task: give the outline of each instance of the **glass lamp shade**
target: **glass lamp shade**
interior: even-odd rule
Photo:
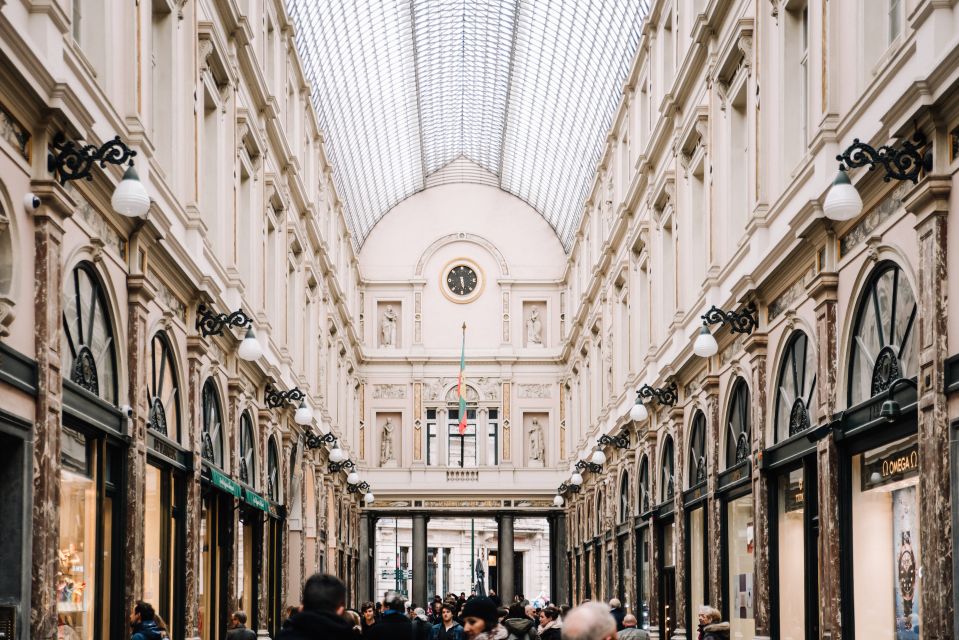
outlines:
[[[718,351],[718,344],[707,327],[703,326],[695,341],[693,350],[696,355],[704,358],[714,356]]]
[[[823,206],[823,211],[826,217],[832,220],[839,221],[849,220],[857,217],[862,213],[863,204],[857,189],[851,183],[845,171],[840,170],[826,196]]]
[[[638,402],[630,409],[629,416],[632,421],[641,422],[647,420],[649,416],[648,411],[643,402]]]
[[[562,496],[558,495],[556,495],[553,500],[553,504],[557,507],[559,507],[563,506],[564,502],[564,500]]]
[[[337,446],[330,451],[329,458],[331,462],[335,463],[339,463],[344,461],[345,457],[344,452]]]
[[[353,485],[359,484],[359,475],[355,472],[350,472],[347,477],[347,483]]]
[[[600,450],[596,450],[592,455],[591,460],[593,464],[601,465],[605,464],[607,459],[605,454]]]
[[[119,214],[130,217],[142,217],[148,212],[151,202],[149,195],[134,168],[131,166],[126,169],[121,181],[113,193],[111,200],[112,208]]]
[[[260,358],[262,354],[262,349],[253,331],[252,327],[248,327],[247,332],[238,349],[238,356],[242,359],[248,361],[254,361]]]
[[[373,493],[369,492],[365,494],[364,499],[365,503],[370,504],[374,502],[375,497]]]
[[[300,425],[308,425],[312,422],[313,416],[312,410],[305,402],[305,400],[302,400],[295,414],[294,419],[295,422]]]
[[[582,485],[583,481],[583,477],[580,473],[576,472],[571,476],[570,483],[574,485],[578,486]]]

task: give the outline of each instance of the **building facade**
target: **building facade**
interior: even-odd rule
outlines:
[[[606,464],[565,493],[571,590],[575,599],[621,597],[657,638],[696,637],[699,606],[718,606],[736,638],[942,638],[955,636],[955,374],[954,279],[947,275],[956,253],[954,193],[959,117],[955,5],[929,2],[687,2],[653,1],[638,54],[567,267],[572,332],[565,346],[564,386],[572,416],[573,449],[586,458],[601,435],[629,435],[629,449],[604,444]],[[865,204],[862,215],[843,222],[827,219],[822,206],[842,153],[856,138],[874,146],[915,142],[933,161],[915,180],[883,180],[884,168],[849,172]],[[749,313],[759,325],[713,324],[719,352],[704,359],[693,352],[705,313],[712,308]],[[632,421],[629,413],[643,384],[671,393],[646,396],[648,419]]]

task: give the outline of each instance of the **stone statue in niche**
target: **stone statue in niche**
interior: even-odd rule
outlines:
[[[397,314],[393,310],[392,305],[387,305],[382,317],[381,324],[381,346],[386,347],[396,347],[396,337]]]
[[[393,437],[394,426],[391,418],[387,418],[382,428],[381,441],[381,464],[385,464],[394,460]]]
[[[542,346],[543,344],[542,334],[543,326],[541,319],[539,317],[539,311],[537,307],[533,307],[531,310],[530,316],[527,322],[527,346]]]
[[[538,418],[533,418],[530,424],[529,430],[529,460],[534,461],[543,462],[545,453],[544,448],[544,442],[542,426],[539,423]]]

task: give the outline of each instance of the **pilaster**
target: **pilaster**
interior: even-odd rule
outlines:
[[[752,489],[754,516],[754,606],[755,633],[759,636],[769,636],[770,624],[770,598],[769,523],[768,476],[760,471],[760,456],[766,445],[767,371],[767,336],[763,333],[753,333],[746,342],[745,347],[750,359],[752,401],[750,414],[752,438]]]

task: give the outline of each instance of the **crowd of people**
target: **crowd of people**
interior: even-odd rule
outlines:
[[[437,595],[426,609],[407,602],[399,592],[389,591],[381,602],[365,602],[358,611],[346,608],[346,587],[340,579],[332,575],[314,574],[304,584],[300,606],[287,608],[287,616],[277,640],[353,640],[357,637],[376,640],[650,640],[649,631],[639,628],[637,618],[626,611],[619,600],[614,598],[609,603],[587,602],[576,607],[532,604],[519,593],[507,607],[492,591],[489,597],[450,593],[444,599]],[[165,626],[149,603],[138,602],[131,617],[132,640],[161,640],[167,636]],[[729,640],[729,623],[721,621],[720,611],[705,605],[698,612],[698,640]],[[232,614],[226,640],[255,640],[256,634],[246,627],[247,615],[238,610]]]

